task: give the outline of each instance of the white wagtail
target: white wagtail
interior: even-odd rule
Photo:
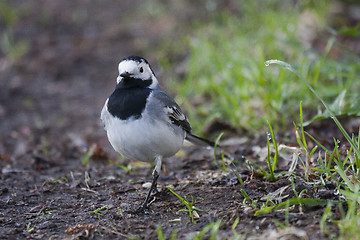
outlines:
[[[119,73],[115,90],[106,101],[101,113],[101,119],[104,124],[108,139],[114,149],[125,157],[130,160],[148,162],[155,161],[155,167],[152,174],[152,183],[145,200],[138,210],[133,212],[140,212],[145,211],[152,191],[156,189],[157,182],[160,172],[163,158],[173,156],[182,147],[184,139],[199,145],[213,146],[212,142],[195,135],[191,133],[191,126],[186,116],[182,111],[173,98],[160,88],[158,81],[148,62],[144,58],[136,56],[130,56],[120,61],[118,67]]]

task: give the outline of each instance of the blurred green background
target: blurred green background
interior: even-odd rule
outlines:
[[[360,90],[360,75],[359,52],[360,22],[350,17],[346,12],[350,6],[345,3],[330,1],[238,1],[234,11],[225,10],[216,12],[210,22],[199,24],[195,35],[188,39],[190,50],[186,65],[185,81],[175,81],[173,87],[178,93],[178,100],[184,103],[191,119],[196,119],[195,125],[199,128],[219,120],[224,121],[238,128],[243,128],[251,132],[264,128],[267,120],[276,126],[284,129],[298,119],[299,109],[299,102],[303,100],[303,105],[306,111],[306,120],[330,117],[322,109],[321,105],[294,73],[275,67],[265,67],[264,62],[270,59],[286,61],[294,66],[332,107],[337,115],[352,115],[359,116],[360,104],[359,96]]]
[[[298,119],[299,102],[303,101],[306,120],[328,117],[321,105],[294,74],[275,66],[265,67],[264,62],[270,59],[278,59],[292,64],[333,108],[337,115],[359,116],[360,70],[359,58],[360,48],[360,4],[356,1],[332,1],[328,0],[288,1],[265,0],[247,1],[188,1],[103,1],[12,1],[0,0],[0,42],[1,58],[0,79],[2,98],[0,118],[20,118],[19,113],[10,111],[13,101],[8,101],[9,92],[26,83],[26,89],[12,95],[17,105],[30,113],[27,124],[32,121],[43,125],[65,127],[70,124],[75,129],[83,126],[86,119],[95,119],[104,101],[114,86],[118,61],[128,55],[141,55],[150,61],[163,87],[170,91],[187,113],[196,132],[206,129],[206,133],[233,127],[252,133],[266,129],[268,119],[276,129],[288,129]],[[49,99],[47,104],[39,105],[43,113],[39,113],[38,99]],[[10,126],[14,123],[25,124],[25,121],[11,121]],[[66,113],[67,117],[59,116],[59,112]]]

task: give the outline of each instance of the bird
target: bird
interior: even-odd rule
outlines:
[[[159,83],[149,63],[145,58],[137,56],[130,56],[121,60],[118,66],[119,75],[117,76],[115,89],[105,102],[101,112],[101,119],[107,134],[107,137],[114,150],[131,161],[151,162],[155,162],[155,167],[152,173],[152,179],[151,186],[144,201],[138,209],[131,212],[138,213],[147,211],[149,200],[153,191],[157,193],[157,181],[160,174],[163,159],[175,155],[183,145],[184,140],[186,140],[200,146],[215,146],[212,141],[202,138],[192,133],[192,129],[189,121],[187,117],[172,97],[160,87]]]

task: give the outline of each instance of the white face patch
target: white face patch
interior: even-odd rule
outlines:
[[[153,79],[152,84],[148,87],[153,89],[158,86],[158,82],[150,67],[147,63],[143,61],[139,62],[134,60],[124,60],[119,63],[118,68],[119,74],[118,78],[117,79],[117,84],[121,81],[123,77],[120,76],[121,74],[128,73],[132,75],[131,77],[133,78],[145,80]]]
[[[121,61],[118,66],[118,68],[119,74],[127,72],[129,73],[133,73],[133,74],[137,72],[138,64],[136,61],[128,60],[124,60],[126,61]]]

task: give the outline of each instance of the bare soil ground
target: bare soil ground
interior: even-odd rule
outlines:
[[[321,232],[319,225],[325,207],[291,207],[289,221],[293,228],[279,229],[277,222],[285,223],[285,212],[279,211],[255,217],[250,203],[243,204],[244,198],[239,190],[244,189],[259,205],[265,202],[267,194],[282,188],[286,200],[294,196],[288,177],[284,177],[275,182],[270,182],[249,170],[243,156],[264,166],[263,150],[266,137],[245,137],[225,146],[225,150],[234,157],[237,168],[245,184],[241,185],[232,171],[223,172],[214,164],[212,150],[185,146],[182,153],[165,161],[164,170],[159,180],[160,192],[155,195],[148,214],[134,215],[125,212],[136,208],[144,200],[147,190],[142,184],[150,181],[152,168],[148,165],[123,163],[124,166],[131,166],[133,170],[129,171],[107,161],[111,159],[116,162],[117,154],[111,149],[99,120],[99,114],[103,103],[114,87],[118,60],[132,53],[142,55],[148,49],[160,45],[160,39],[168,36],[175,37],[179,22],[195,18],[197,12],[188,6],[188,11],[178,8],[173,15],[169,13],[160,20],[151,16],[142,16],[142,1],[61,1],[12,1],[22,14],[14,30],[15,37],[29,40],[29,52],[14,64],[0,54],[0,239],[7,239],[123,239],[128,238],[157,239],[156,227],[160,224],[167,237],[177,228],[179,239],[191,238],[208,224],[221,219],[220,236],[233,236],[232,225],[237,217],[239,220],[236,231],[249,238],[260,239],[271,234],[277,240],[281,235],[287,239],[328,239],[327,235]],[[337,199],[333,185],[316,191],[300,178],[294,178],[297,192],[307,188],[307,196],[327,199]],[[164,186],[169,186],[182,196],[193,197],[195,206],[201,210],[195,224],[191,222],[186,212],[177,212],[185,206]],[[331,140],[330,136],[340,136],[331,121],[324,121],[320,127],[308,129],[322,140]],[[278,169],[287,171],[292,159],[282,158]],[[81,162],[91,148],[94,152],[89,163],[84,166]],[[304,172],[299,164],[295,174],[302,177]],[[336,226],[328,223],[331,230],[337,232]],[[156,59],[146,56],[152,63]],[[0,25],[3,31],[6,26]]]

